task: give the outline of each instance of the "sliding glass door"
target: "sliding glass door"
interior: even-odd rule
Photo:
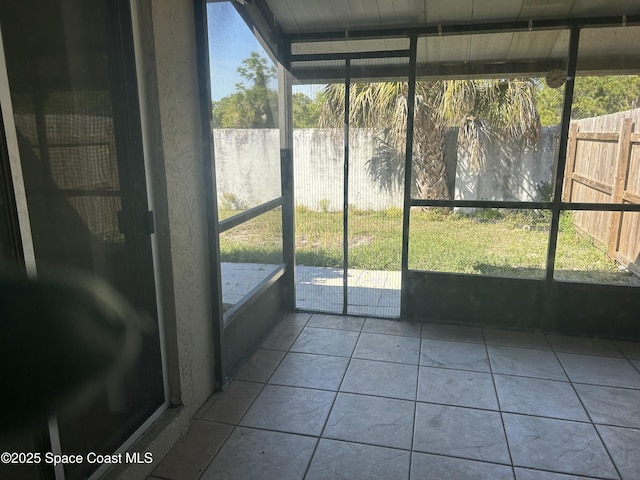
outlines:
[[[77,0],[29,0],[18,2],[3,2],[0,6],[0,22],[10,97],[2,100],[11,103],[13,132],[18,148],[16,165],[23,177],[26,199],[20,207],[27,213],[32,237],[19,240],[32,247],[36,259],[30,270],[54,279],[78,272],[95,276],[107,282],[156,325],[144,337],[140,356],[129,371],[123,372],[103,383],[98,394],[79,408],[61,414],[51,423],[52,449],[64,453],[112,453],[145,422],[165,402],[150,239],[153,230],[152,217],[147,201],[133,50],[129,2],[102,0],[89,3]],[[82,464],[64,466],[65,479],[83,478],[101,465]]]

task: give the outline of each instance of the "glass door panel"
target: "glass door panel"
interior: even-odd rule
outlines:
[[[15,196],[12,180],[3,120],[0,116],[0,276],[20,276],[25,273],[21,241],[19,230]],[[46,424],[39,424],[25,430],[0,433],[0,452],[39,452],[51,450]],[[51,478],[53,470],[50,466],[35,464],[0,464],[0,478],[10,478],[16,480],[43,480]]]
[[[78,0],[29,0],[25,2],[3,2],[0,6],[0,16],[8,75],[26,194],[26,200],[38,273],[54,277],[75,271],[97,276],[110,284],[149,318],[155,319],[155,296],[149,234],[144,225],[147,212],[146,192],[134,68],[122,52],[131,52],[129,2],[102,0],[89,3]],[[114,452],[164,401],[164,393],[158,328],[145,336],[140,356],[131,369],[104,383],[93,400],[58,417],[59,433],[63,453]],[[66,478],[83,478],[99,466],[84,464],[65,467]]]

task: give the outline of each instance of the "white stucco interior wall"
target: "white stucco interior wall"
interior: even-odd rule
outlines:
[[[182,402],[191,416],[214,391],[214,360],[212,322],[212,304],[210,284],[210,260],[208,246],[204,163],[203,158],[197,76],[193,0],[153,0],[152,12],[158,85],[160,118],[164,155],[173,275]]]

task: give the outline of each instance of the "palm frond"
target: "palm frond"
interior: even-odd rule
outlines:
[[[458,144],[467,151],[472,168],[477,171],[484,167],[486,156],[486,149],[491,138],[534,145],[539,140],[540,124],[534,101],[535,83],[530,79],[486,79],[480,80],[417,81],[414,115],[414,130],[413,189],[422,198],[449,198],[443,150],[444,132],[449,127],[458,126]],[[403,178],[407,125],[407,106],[408,86],[406,82],[380,82],[376,83],[351,83],[349,90],[349,122],[352,127],[383,128],[386,133],[376,141],[376,152],[368,164],[370,174],[379,180],[390,179],[397,184],[399,178]],[[325,100],[320,117],[320,127],[341,127],[344,123],[346,90],[344,84],[333,84],[326,87],[323,93]]]
[[[483,104],[482,114],[494,127],[497,134],[503,137],[506,142],[523,142],[530,147],[538,143],[540,131],[540,123],[534,99],[535,85],[532,79],[509,79],[507,80],[492,80],[489,87],[492,91],[494,100],[491,104]]]
[[[479,172],[484,167],[486,158],[486,147],[491,138],[488,132],[488,128],[483,121],[471,115],[467,115],[460,125],[458,131],[458,145],[467,153],[469,160],[469,164],[473,172]]]

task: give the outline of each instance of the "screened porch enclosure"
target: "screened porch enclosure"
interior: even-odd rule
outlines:
[[[248,347],[241,324],[253,302],[268,297],[274,309],[410,320],[431,321],[587,335],[637,336],[637,263],[640,241],[635,219],[640,211],[632,178],[616,188],[623,195],[562,197],[568,183],[599,189],[604,180],[568,171],[571,154],[570,133],[580,119],[615,114],[624,120],[640,102],[633,98],[598,108],[583,105],[596,83],[603,97],[614,97],[621,84],[637,82],[638,55],[632,45],[640,35],[637,17],[613,18],[569,18],[441,24],[412,28],[337,29],[319,20],[315,30],[294,23],[265,24],[264,9],[214,2],[208,10],[223,8],[254,26],[259,53],[236,61],[238,70],[245,73],[256,58],[264,58],[268,109],[251,125],[240,125],[223,106],[230,98],[213,97],[215,188],[220,235],[219,255],[224,321],[220,328]],[[601,136],[612,150],[606,168],[635,169],[635,132],[626,147],[631,161],[622,160],[612,133],[588,133],[586,137]],[[245,347],[235,347],[223,370],[232,372]],[[209,42],[211,61],[224,45]],[[605,236],[617,242],[615,247],[602,247]],[[280,15],[281,2],[265,2]],[[588,216],[593,233],[582,227]],[[235,281],[244,274],[246,286]],[[231,274],[229,259],[236,264]]]
[[[311,128],[294,128],[303,122],[304,111],[295,108],[293,119],[294,129],[294,191],[296,238],[296,308],[303,310],[397,318],[400,314],[400,276],[402,233],[402,200],[404,179],[398,170],[399,164],[385,165],[386,161],[381,155],[388,129],[382,112],[374,112],[369,95],[376,95],[393,86],[402,89],[407,79],[401,77],[385,82],[350,80],[352,70],[363,69],[363,60],[336,61],[345,65],[346,77],[338,83],[294,86],[294,99],[312,98],[321,108]],[[399,123],[406,122],[406,114],[400,113]],[[365,61],[374,64],[381,58],[372,58]],[[364,113],[370,110],[372,114],[366,119]],[[407,57],[399,61],[407,63]]]
[[[0,433],[0,451],[83,455],[85,463],[0,465],[0,478],[75,480],[204,480],[222,477],[267,479],[480,478],[515,480],[582,478],[636,479],[640,470],[640,294],[640,3],[636,0],[346,0],[4,0],[0,6],[0,273],[31,279],[71,267],[106,280],[145,318],[139,355],[128,370],[100,377],[93,397],[78,405],[63,397],[60,409],[15,435]],[[36,359],[32,367],[51,367],[35,339],[54,345],[58,339],[33,327],[21,339],[6,328],[14,319],[7,304],[0,320],[6,342],[19,348],[4,365]],[[6,398],[26,404],[44,398],[19,383]],[[88,453],[125,456],[142,462],[90,463]],[[86,368],[88,355],[45,354]],[[85,316],[67,337],[83,331]],[[51,326],[48,310],[37,316]]]

